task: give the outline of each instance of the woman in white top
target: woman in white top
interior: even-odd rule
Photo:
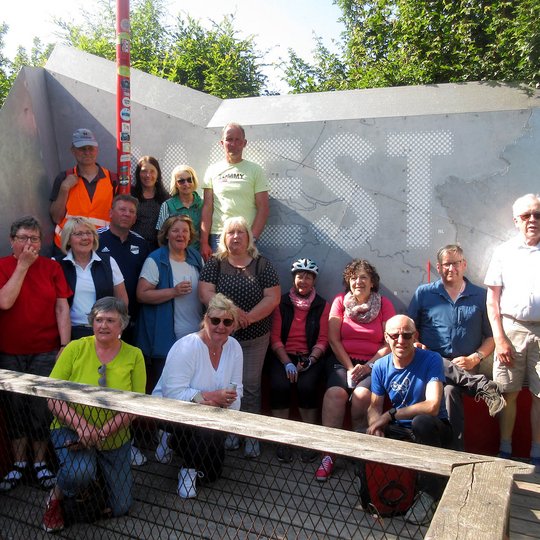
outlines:
[[[62,267],[67,281],[74,294],[69,298],[71,323],[72,327],[71,340],[93,335],[92,327],[88,323],[88,315],[97,300],[107,296],[113,296],[121,300],[128,306],[128,298],[122,273],[115,259],[105,253],[96,253],[99,245],[99,237],[95,228],[91,221],[84,217],[72,217],[66,222],[61,235],[61,249],[67,255],[55,258]]]
[[[170,350],[162,375],[153,394],[168,398],[199,403],[204,405],[239,410],[243,390],[242,381],[243,359],[241,346],[231,335],[238,325],[238,311],[233,302],[221,294],[217,294],[211,300],[199,331],[188,335],[176,342]],[[197,477],[206,482],[211,482],[220,477],[224,459],[224,433],[217,431],[179,426],[173,426],[173,436],[169,440],[169,446],[183,455],[183,466],[179,473],[178,493],[181,498],[196,497],[195,481]]]

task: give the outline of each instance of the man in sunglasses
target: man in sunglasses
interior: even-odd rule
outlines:
[[[442,358],[438,353],[415,347],[418,336],[413,319],[403,315],[397,315],[386,321],[385,338],[392,352],[375,362],[371,375],[371,402],[368,411],[368,434],[378,436],[410,441],[431,446],[449,448],[452,442],[452,430],[442,396],[445,377]],[[439,478],[432,475],[421,475],[418,480],[419,493],[416,501],[404,518],[411,523],[424,524],[430,521],[444,487]],[[384,397],[388,396],[391,402],[391,408],[383,413]]]
[[[488,286],[487,307],[495,343],[494,379],[502,385],[507,406],[500,416],[500,457],[508,458],[512,457],[512,436],[515,422],[517,397],[526,379],[532,396],[531,424],[532,432],[531,460],[536,472],[540,472],[540,196],[533,194],[527,194],[517,199],[513,205],[513,219],[519,235],[495,248],[484,282]]]
[[[204,196],[201,220],[200,243],[201,254],[206,261],[217,247],[217,242],[225,220],[231,217],[244,217],[251,228],[254,239],[258,239],[264,228],[269,214],[269,200],[267,180],[262,168],[256,163],[243,159],[243,151],[247,144],[244,127],[235,123],[229,123],[223,129],[220,143],[224,151],[225,159],[209,167],[206,172],[203,183]]]
[[[453,449],[464,451],[464,411],[462,393],[484,400],[488,406],[490,415],[494,416],[502,410],[505,403],[497,384],[478,372],[481,361],[493,352],[494,344],[486,307],[486,290],[471,283],[464,275],[467,265],[462,248],[454,243],[440,249],[437,254],[437,270],[440,276],[439,281],[421,285],[416,291],[409,306],[408,315],[415,321],[421,343],[429,349],[438,352],[443,358],[445,373],[444,399],[453,431]]]

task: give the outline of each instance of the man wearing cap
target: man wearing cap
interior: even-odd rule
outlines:
[[[243,152],[247,142],[244,128],[236,123],[229,123],[223,129],[220,143],[224,151],[225,159],[207,168],[202,186],[204,193],[201,221],[200,244],[201,254],[206,261],[217,247],[217,241],[222,229],[223,223],[227,218],[240,216],[245,218],[251,228],[254,239],[258,239],[264,228],[269,214],[269,204],[268,183],[262,168],[257,164],[243,158]]]
[[[527,194],[517,199],[512,206],[514,224],[519,231],[518,235],[497,247],[494,252],[484,282],[488,286],[487,307],[495,343],[494,379],[501,385],[508,405],[500,416],[500,439],[499,456],[505,458],[512,457],[512,440],[517,410],[516,401],[520,391],[527,383],[532,397],[531,424],[532,440],[530,457],[536,472],[540,472],[540,196],[533,194]]]
[[[89,218],[97,228],[109,225],[109,215],[116,186],[116,176],[96,163],[98,152],[98,144],[94,135],[91,131],[85,128],[80,128],[73,133],[71,151],[76,161],[76,166],[60,173],[55,179],[50,198],[51,203],[50,214],[53,221],[57,225],[55,231],[55,245],[60,248],[60,234],[65,223],[71,216],[81,216]]]

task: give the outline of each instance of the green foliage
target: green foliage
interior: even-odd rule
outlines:
[[[267,78],[262,74],[261,54],[256,51],[253,38],[238,39],[233,17],[225,17],[221,23],[212,23],[211,29],[207,29],[197,20],[179,15],[173,28],[164,24],[165,10],[163,0],[137,0],[131,4],[131,66],[138,69],[222,98],[228,98],[261,95]],[[84,23],[78,26],[68,21],[56,21],[61,30],[64,42],[88,52],[114,61],[116,55],[115,14],[109,1],[101,0],[99,13],[84,13]]]
[[[345,25],[341,55],[333,55],[324,50],[319,41],[316,46],[316,53],[314,65],[309,65],[291,52],[285,71],[285,79],[296,92],[338,89],[491,80],[505,82],[523,81],[531,85],[540,84],[540,2],[536,0],[378,0],[370,2],[355,0],[336,0],[343,13],[342,20]]]
[[[44,45],[38,38],[34,38],[32,48],[29,54],[23,47],[19,47],[14,59],[10,60],[4,56],[3,51],[5,45],[4,38],[8,31],[8,26],[4,23],[0,25],[0,106],[2,106],[20,69],[25,66],[34,66],[39,67],[44,65],[52,50],[52,45]]]

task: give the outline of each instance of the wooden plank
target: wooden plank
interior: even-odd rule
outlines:
[[[494,463],[479,463],[457,467],[453,471],[428,532],[425,538],[441,540],[493,540],[505,538],[506,529],[509,515],[509,503],[513,480],[512,475],[504,464]]]
[[[223,431],[299,447],[308,447],[323,452],[329,452],[348,457],[375,461],[412,468],[429,473],[449,476],[454,465],[491,460],[485,456],[468,454],[397,441],[292,421],[167,399],[62,381],[0,369],[0,389],[23,392],[47,398],[59,399],[131,413],[145,417]]]

